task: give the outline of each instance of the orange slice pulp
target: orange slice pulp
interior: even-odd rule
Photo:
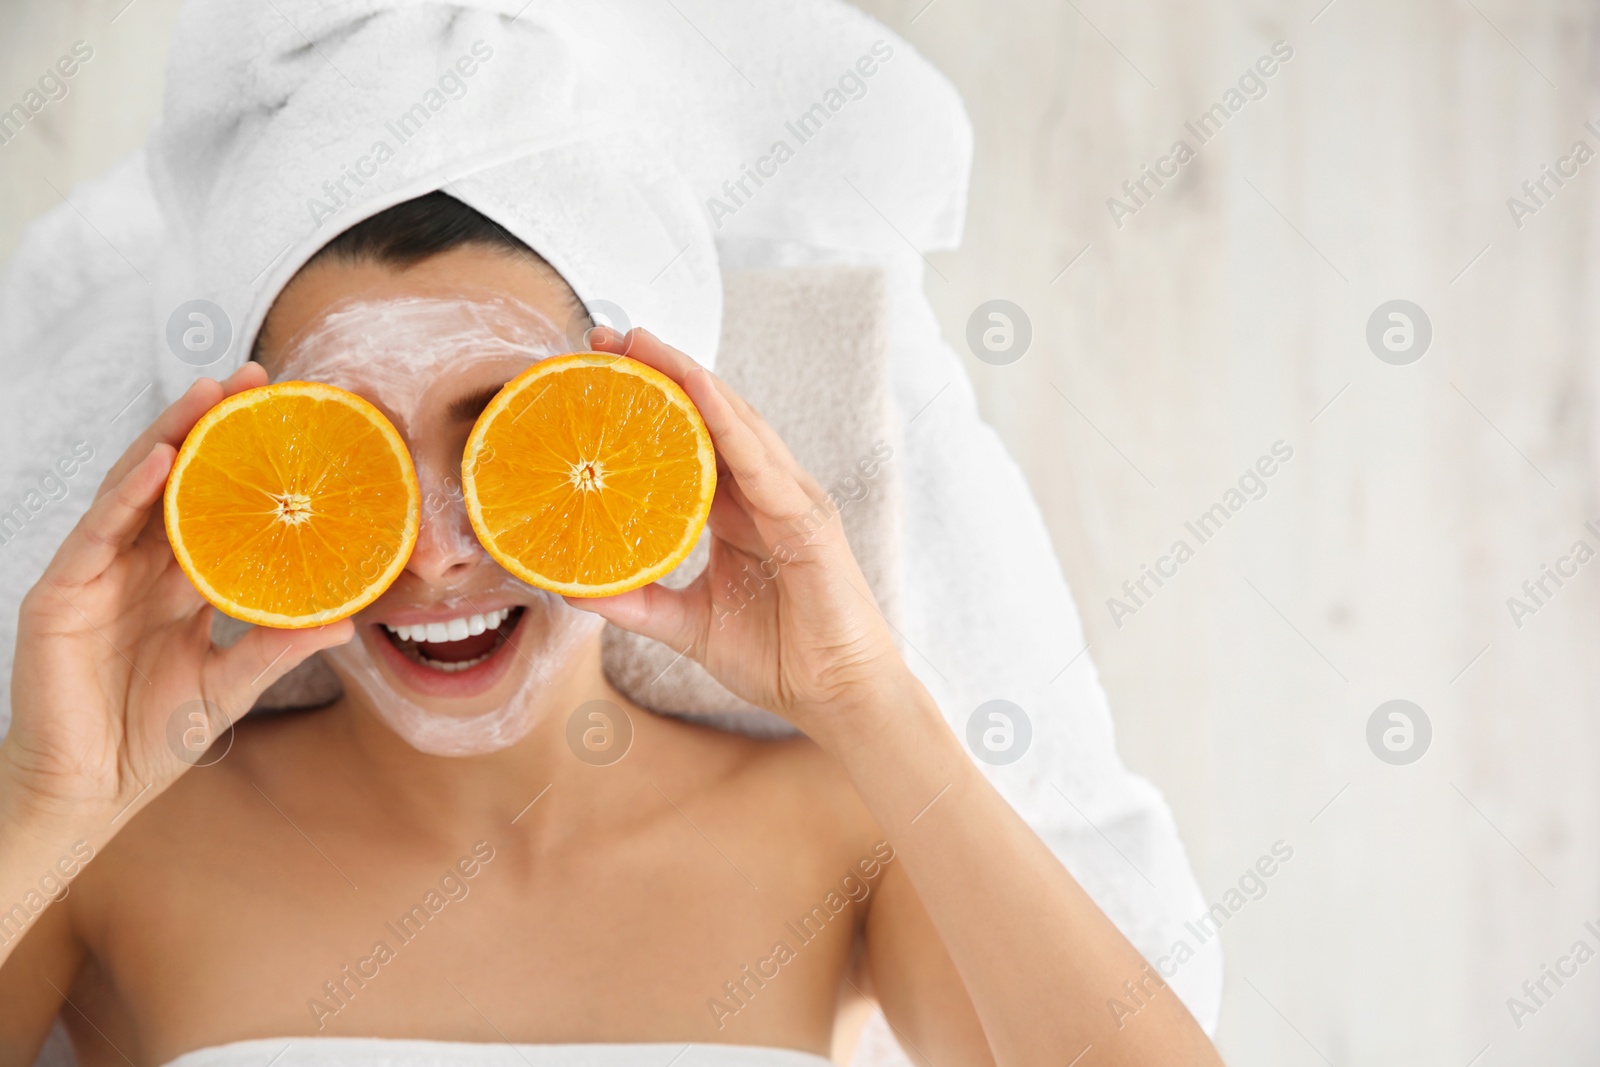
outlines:
[[[507,384],[478,418],[463,455],[463,489],[470,520],[486,550],[513,575],[536,587],[577,598],[615,595],[653,582],[677,566],[691,551],[707,521],[716,484],[715,456],[708,431],[690,398],[669,377],[635,360],[601,353],[580,353],[541,360]]]
[[[222,401],[198,421],[178,452],[163,497],[166,529],[177,562],[203,597],[226,614],[254,624],[293,629],[322,625],[350,616],[378,598],[403,571],[417,539],[421,492],[405,442],[380,411],[361,397],[325,384],[289,381],[240,392]]]

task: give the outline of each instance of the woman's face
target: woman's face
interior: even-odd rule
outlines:
[[[503,748],[524,736],[540,716],[539,692],[548,690],[577,645],[598,633],[599,620],[515,579],[489,557],[477,540],[466,517],[460,482],[462,451],[475,420],[503,383],[540,358],[579,349],[589,320],[571,291],[552,270],[530,258],[481,246],[464,246],[403,269],[371,262],[322,261],[302,271],[277,299],[263,329],[260,357],[273,380],[315,380],[347,389],[372,402],[392,421],[411,451],[423,497],[419,537],[405,572],[383,596],[355,617],[357,638],[328,656],[347,691],[415,747],[438,755],[471,755]]]

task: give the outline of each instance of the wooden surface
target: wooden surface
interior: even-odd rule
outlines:
[[[1173,805],[1209,900],[1216,900],[1279,840],[1295,854],[1223,931],[1230,961],[1220,1044],[1232,1065],[1600,1064],[1600,960],[1587,963],[1517,1028],[1505,1001],[1582,939],[1600,951],[1597,800],[1600,561],[1585,566],[1517,628],[1505,602],[1581,537],[1600,549],[1596,485],[1593,215],[1600,159],[1586,166],[1518,229],[1505,201],[1581,138],[1600,151],[1600,101],[1593,88],[1594,8],[1555,0],[1266,4],[1016,0],[1001,7],[967,0],[873,0],[865,5],[946,70],[968,99],[978,143],[965,248],[935,257],[927,289],[958,348],[973,308],[996,296],[1023,306],[1035,332],[1031,350],[1009,367],[968,360],[987,413],[1027,469],[1076,592],[1130,764],[1160,785]],[[11,251],[26,220],[139,142],[159,106],[160,62],[174,0],[96,3],[35,2],[0,8],[0,106],[7,106],[79,37],[97,50],[70,90],[0,155],[0,255]],[[1120,628],[1105,606],[1280,439],[1294,458]],[[1396,297],[1420,304],[1433,323],[1432,347],[1408,367],[1379,362],[1364,337],[1371,312]],[[1380,762],[1364,736],[1374,708],[1399,697],[1422,706],[1434,727],[1427,755],[1406,767]],[[1184,130],[1279,39],[1295,53],[1206,145]],[[1186,135],[1197,154],[1119,229],[1105,201]]]
[[[948,337],[960,338],[972,307],[998,295],[1029,311],[1036,347],[1011,367],[969,362],[987,413],[1027,468],[1074,588],[1113,703],[1126,759],[1160,785],[1173,805],[1209,900],[1216,900],[1277,839],[1296,854],[1227,928],[1228,972],[1220,1044],[1233,1065],[1478,1065],[1600,1062],[1600,964],[1589,963],[1518,1029],[1505,1001],[1587,933],[1596,903],[1596,643],[1600,566],[1588,565],[1518,630],[1505,601],[1582,536],[1597,507],[1594,473],[1594,255],[1590,228],[1600,163],[1588,165],[1518,230],[1504,201],[1581,137],[1600,149],[1582,121],[1600,117],[1592,67],[1593,6],[1539,2],[1293,4],[1021,2],[1003,20],[963,0],[916,1],[872,6],[950,73],[970,104],[978,146],[966,248],[933,261],[951,281],[928,280]],[[1119,230],[1104,204],[1281,38],[1295,55],[1210,143]],[[1106,604],[1280,438],[1295,457],[1136,614],[1115,625]],[[1380,363],[1364,340],[1368,315],[1395,297],[1419,303],[1433,322],[1432,347],[1409,367]],[[1435,729],[1429,752],[1408,767],[1381,763],[1364,740],[1368,716],[1394,697],[1421,705]]]

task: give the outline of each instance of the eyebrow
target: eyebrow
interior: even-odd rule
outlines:
[[[502,389],[504,385],[494,385],[463,396],[451,402],[447,410],[448,417],[453,421],[466,421],[475,420]]]

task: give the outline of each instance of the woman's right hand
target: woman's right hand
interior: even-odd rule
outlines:
[[[0,747],[0,822],[11,820],[103,843],[137,809],[147,803],[192,765],[169,739],[194,725],[188,713],[207,710],[207,737],[216,737],[247,711],[265,688],[315,651],[345,642],[354,634],[350,620],[300,632],[256,627],[229,649],[213,646],[210,634],[212,611],[178,566],[166,538],[160,502],[177,448],[202,415],[228,395],[266,383],[260,365],[248,363],[223,383],[199,380],[135,441],[106,475],[93,502],[22,602],[11,684],[13,724]]]

